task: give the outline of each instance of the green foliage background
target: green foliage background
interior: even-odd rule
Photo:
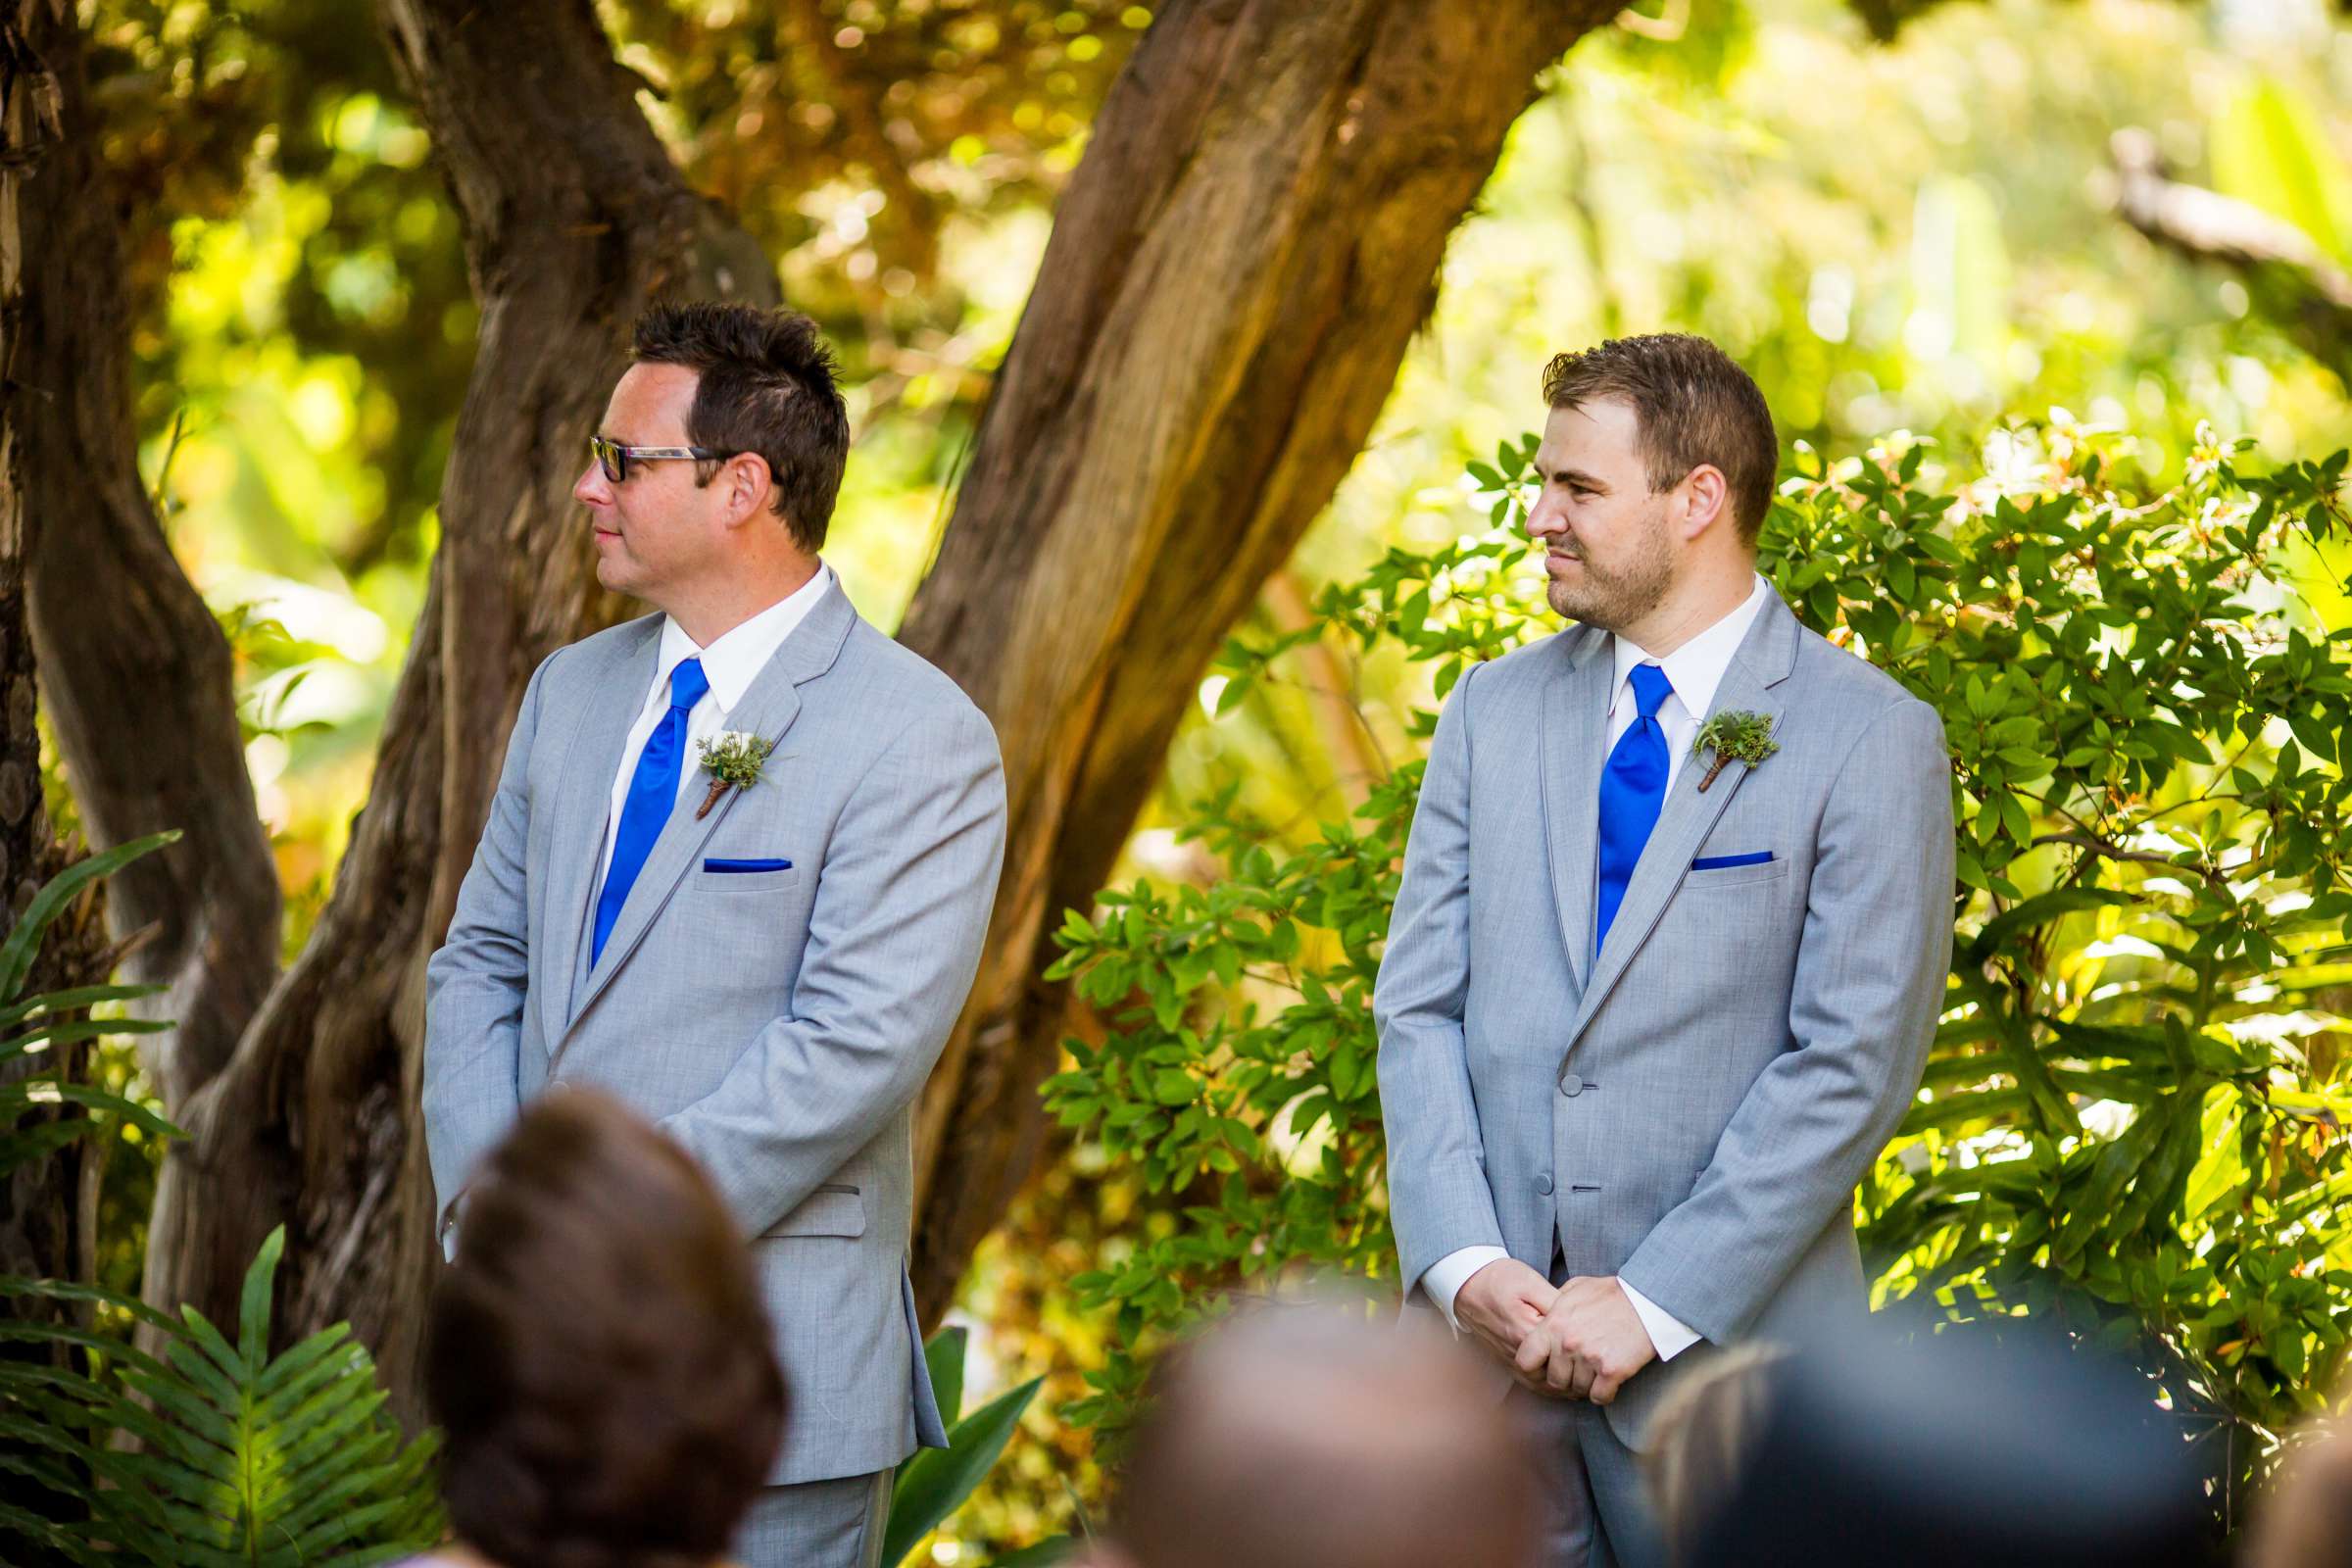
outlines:
[[[2295,1421],[2333,1406],[2352,1327],[2352,1252],[2337,1218],[2352,1182],[2339,1127],[2352,1102],[2340,1054],[2352,993],[2352,848],[2341,831],[2352,796],[2352,623],[2326,624],[2294,590],[2309,544],[2352,531],[2342,484],[2352,452],[2271,468],[2203,432],[2180,481],[2152,484],[2130,439],[2073,424],[2009,424],[1990,435],[1966,473],[1929,466],[1930,446],[1909,437],[1833,465],[1804,448],[1764,530],[1761,566],[1809,626],[1894,675],[1944,715],[1959,835],[1955,957],[1925,1088],[1859,1196],[1863,1242],[1881,1301],[1922,1297],[1954,1318],[2030,1309],[2123,1346],[2160,1373],[2164,1396],[2240,1490]],[[1370,1002],[1436,709],[1413,708],[1410,751],[1353,812],[1294,847],[1221,792],[1189,823],[1223,874],[1168,888],[1144,877],[1065,918],[1056,967],[1110,1022],[1046,1090],[1055,1114],[1169,1196],[1175,1221],[1071,1285],[1115,1321],[1106,1362],[1072,1418],[1119,1425],[1133,1414],[1152,1352],[1237,1291],[1326,1268],[1375,1282],[1393,1276]],[[1392,550],[1360,580],[1324,589],[1309,624],[1269,642],[1227,645],[1221,708],[1335,645],[1351,668],[1399,651],[1441,700],[1467,665],[1557,629],[1522,533],[1530,435],[1471,467],[1494,527],[1429,554]]]
[[[2232,275],[2159,252],[2104,209],[2108,136],[2127,124],[2150,129],[2183,177],[2259,205],[2352,265],[2352,29],[2320,0],[2010,0],[1927,6],[1900,0],[1647,0],[1560,67],[1447,253],[1435,314],[1408,357],[1377,432],[1328,512],[1239,634],[1259,650],[1309,624],[1326,588],[1364,581],[1394,549],[1435,558],[1461,548],[1480,460],[1529,425],[1544,357],[1614,332],[1678,327],[1712,334],[1755,372],[1790,439],[1842,460],[1906,429],[1936,442],[1914,481],[1949,493],[2009,462],[1984,437],[2018,416],[2046,430],[2128,429],[2130,484],[2153,496],[2186,480],[2201,419],[2253,438],[2252,473],[2341,445],[2346,391]],[[108,158],[132,192],[139,416],[172,542],[236,645],[251,767],[289,899],[286,950],[300,948],[344,847],[437,538],[433,503],[476,331],[454,213],[363,0],[81,0],[110,122]],[[696,182],[733,202],[846,358],[857,445],[829,558],[866,615],[893,626],[931,555],[973,428],[1103,90],[1153,9],[1113,0],[601,0],[657,124]],[[1217,877],[1222,854],[1322,857],[1330,894],[1376,920],[1377,876],[1322,837],[1360,805],[1392,812],[1437,668],[1396,640],[1330,631],[1250,679],[1213,671],[1119,873],[1169,899]],[[1092,1370],[1123,1378],[1118,1315],[1081,1308],[1062,1287],[1190,1233],[1192,1193],[1152,1188],[1128,1146],[1092,1121],[1067,1131],[974,1269],[962,1301],[976,1397],[1047,1375],[996,1480],[932,1544],[973,1559],[1063,1530],[1104,1488],[1090,1430],[1057,1419]],[[130,1130],[108,1167],[106,1279],[135,1287],[154,1142]],[[2344,617],[2344,543],[2281,546],[2273,583],[2310,636]],[[2100,987],[2159,958],[2126,952],[2065,960],[2038,984]],[[2087,908],[2055,924],[2062,953],[2148,933]],[[1467,599],[1423,625],[1469,650],[1507,633]],[[1344,920],[1299,937],[1310,968],[1370,938]],[[103,1081],[140,1093],[135,1056],[110,1044]],[[2332,1161],[2332,1126],[2314,1110],[2295,1147]],[[2342,1037],[2327,1022],[2293,1040],[2329,1064]],[[1347,1245],[1374,1267],[1378,1219],[1368,1215]],[[2094,1146],[2119,1113],[2085,1101]],[[1077,1008],[1071,1032],[1097,1042],[1102,1019]],[[2242,1138],[2243,1119],[2208,1130],[2211,1147]]]

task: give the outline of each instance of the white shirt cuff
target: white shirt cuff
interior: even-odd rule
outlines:
[[[1459,1326],[1454,1313],[1454,1303],[1460,1290],[1474,1274],[1489,1264],[1509,1257],[1505,1249],[1489,1245],[1479,1245],[1460,1249],[1443,1257],[1426,1270],[1420,1281],[1421,1289],[1445,1313],[1449,1323],[1458,1331]]]
[[[458,1244],[458,1226],[466,1196],[466,1192],[462,1191],[447,1206],[440,1228],[439,1236],[445,1262],[454,1262]]]
[[[1620,1277],[1617,1283],[1640,1318],[1661,1362],[1668,1361],[1697,1342],[1702,1337],[1656,1305]]]

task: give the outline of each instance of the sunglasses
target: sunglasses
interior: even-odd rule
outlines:
[[[588,438],[592,453],[609,482],[617,485],[625,482],[633,463],[671,460],[721,461],[739,455],[697,446],[655,447],[651,446],[626,446],[598,435]]]

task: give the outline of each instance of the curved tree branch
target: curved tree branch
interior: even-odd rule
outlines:
[[[924,1098],[918,1129],[917,1298],[928,1319],[946,1306],[973,1247],[1004,1211],[1043,1130],[1036,1089],[1057,1058],[1058,989],[1039,983],[1054,912],[1092,902],[1152,782],[1206,659],[1334,492],[1387,399],[1407,343],[1434,301],[1439,261],[1545,67],[1617,7],[1590,0],[1552,0],[1496,8],[1460,0],[1341,0],[1305,9],[1275,0],[1180,1],[1162,9],[1111,91],[1063,203],[934,569],[910,608],[901,638],[959,678],[996,721],[1007,767],[1012,831],[979,984]]]
[[[2111,152],[2117,176],[2115,209],[2132,227],[2160,245],[2193,260],[2218,263],[2238,273],[2264,317],[2275,321],[2352,392],[2352,275],[2333,263],[2302,229],[2243,201],[2168,177],[2155,137],[2141,129],[2126,128],[2111,138]]]

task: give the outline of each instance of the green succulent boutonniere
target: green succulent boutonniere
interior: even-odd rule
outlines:
[[[772,743],[749,732],[727,731],[697,743],[702,755],[702,767],[712,776],[709,791],[696,815],[697,821],[706,816],[730,789],[747,788],[760,781],[763,766],[772,750]]]
[[[1697,787],[1703,794],[1732,760],[1743,762],[1750,771],[1780,749],[1771,735],[1772,721],[1766,714],[1733,710],[1715,714],[1701,727],[1693,743],[1692,756],[1711,749],[1715,755],[1711,765]]]

